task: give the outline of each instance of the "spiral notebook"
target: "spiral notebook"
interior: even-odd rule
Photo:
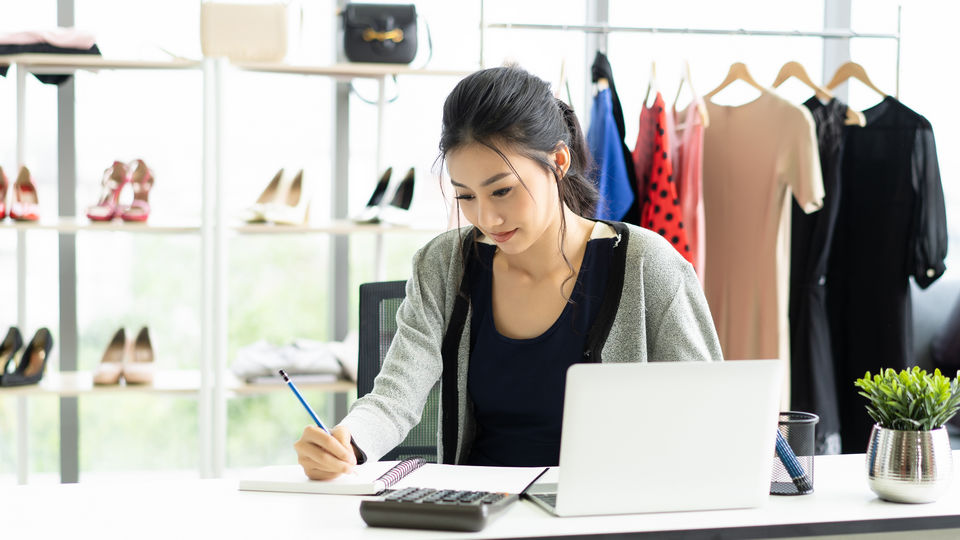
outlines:
[[[279,466],[262,468],[239,482],[239,489],[245,491],[260,491],[352,495],[374,495],[391,488],[416,487],[443,489],[520,493],[543,472],[544,467],[483,467],[436,464],[428,464],[421,458],[414,458],[402,461],[379,461],[356,466],[352,472],[328,481],[317,481],[308,479],[300,466]]]
[[[241,479],[239,486],[239,490],[337,494],[370,495],[379,493],[392,486],[400,480],[426,463],[423,458],[413,458],[402,461],[389,461],[375,462],[358,466],[351,473],[345,474],[331,480],[322,481],[312,480],[306,477],[301,467],[297,466],[291,467],[287,466],[267,467],[258,471],[255,478]]]

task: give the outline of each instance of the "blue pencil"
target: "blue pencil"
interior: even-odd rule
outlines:
[[[302,396],[298,390],[282,368],[279,373],[283,379],[287,384],[315,422],[318,427],[329,434],[329,430],[325,427],[319,418]]]

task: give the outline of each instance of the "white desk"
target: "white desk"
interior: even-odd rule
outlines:
[[[960,529],[960,451],[954,451],[955,475],[951,490],[937,503],[918,505],[893,504],[878,500],[866,485],[863,455],[817,457],[815,468],[815,494],[796,497],[771,497],[767,505],[756,509],[574,518],[554,518],[527,501],[516,503],[480,533],[367,528],[359,516],[360,497],[246,492],[237,491],[235,480],[201,480],[119,484],[82,484],[46,486],[19,486],[0,490],[0,539],[91,538],[104,539],[159,538],[179,540],[189,538],[218,538],[415,539],[534,537],[614,535],[608,538],[767,538],[827,534],[838,535],[865,532]]]

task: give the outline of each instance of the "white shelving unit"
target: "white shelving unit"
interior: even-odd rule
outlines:
[[[68,397],[108,394],[143,393],[196,396],[199,401],[200,477],[220,477],[223,473],[226,449],[226,398],[285,390],[284,385],[251,385],[240,382],[226,369],[227,331],[226,261],[227,235],[315,234],[346,235],[369,233],[377,236],[377,280],[383,277],[383,234],[396,234],[442,232],[442,225],[414,224],[407,226],[360,224],[341,220],[295,226],[228,223],[221,204],[223,186],[221,181],[223,77],[227,69],[256,72],[329,77],[338,80],[364,78],[378,80],[377,123],[377,170],[381,169],[383,149],[384,90],[387,77],[408,76],[462,77],[470,71],[412,69],[405,66],[386,64],[291,65],[279,63],[248,63],[232,65],[221,59],[152,61],[113,59],[84,55],[23,54],[0,57],[0,65],[9,64],[15,71],[17,104],[16,139],[17,167],[25,164],[26,78],[29,73],[52,74],[107,70],[200,70],[203,78],[203,174],[202,211],[200,219],[165,222],[155,219],[142,225],[121,222],[93,223],[82,217],[66,216],[44,219],[37,223],[9,222],[0,224],[0,232],[17,231],[17,325],[22,328],[26,326],[26,235],[33,231],[54,231],[61,234],[83,233],[174,234],[197,235],[201,238],[201,349],[199,370],[160,371],[152,385],[97,386],[92,383],[92,373],[83,371],[47,372],[40,384],[26,387],[0,388],[0,397],[17,396],[17,480],[26,484],[28,473],[28,396],[47,394]],[[338,417],[345,413],[346,394],[356,390],[353,382],[339,381],[330,383],[300,385],[302,389],[322,391],[341,396],[336,405]]]

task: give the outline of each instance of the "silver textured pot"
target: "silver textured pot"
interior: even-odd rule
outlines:
[[[907,431],[893,430],[874,425],[870,437],[866,454],[866,461],[869,487],[881,498],[889,501],[908,503],[922,503],[933,502],[946,491],[952,478],[952,454],[948,434],[945,427],[929,431]]]

